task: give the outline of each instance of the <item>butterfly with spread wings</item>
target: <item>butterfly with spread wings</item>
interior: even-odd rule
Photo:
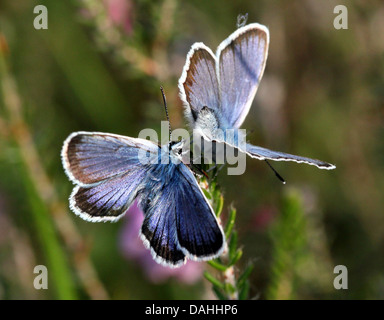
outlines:
[[[145,246],[150,249],[155,261],[169,267],[178,267],[185,263],[187,258],[194,260],[208,260],[218,257],[225,248],[224,234],[209,203],[188,166],[182,162],[181,152],[184,141],[171,142],[167,145],[160,146],[148,140],[98,132],[75,132],[66,139],[61,153],[63,166],[70,180],[76,185],[70,197],[70,208],[79,216],[88,221],[95,222],[116,221],[122,217],[135,199],[139,199],[139,205],[145,215],[140,234]],[[168,157],[168,162],[161,161]]]

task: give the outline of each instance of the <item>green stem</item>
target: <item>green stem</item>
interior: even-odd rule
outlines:
[[[74,287],[70,269],[65,253],[53,226],[49,211],[37,191],[30,175],[30,171],[25,160],[28,155],[26,151],[23,147],[26,141],[26,130],[21,118],[21,102],[17,92],[16,85],[8,71],[5,56],[6,52],[0,51],[0,80],[3,104],[9,115],[13,136],[17,145],[22,165],[24,184],[27,194],[32,216],[35,223],[41,246],[46,258],[49,277],[52,281],[58,299],[76,299],[77,295]]]
[[[243,253],[239,247],[238,249],[237,233],[234,229],[236,214],[236,209],[231,206],[226,224],[224,230],[227,247],[223,254],[219,258],[206,262],[211,267],[217,270],[218,278],[206,271],[204,275],[206,279],[212,283],[212,289],[219,300],[229,300],[248,299],[249,293],[249,284],[248,277],[250,276],[253,266],[251,265],[237,278],[237,270],[240,268],[236,265],[241,258]],[[207,189],[203,189],[207,197],[212,204],[217,217],[220,217],[224,206],[224,198],[216,182],[212,182]]]

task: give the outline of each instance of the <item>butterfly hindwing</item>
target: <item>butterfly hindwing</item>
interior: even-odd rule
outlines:
[[[85,220],[94,222],[107,221],[116,221],[123,216],[137,195],[138,188],[143,182],[146,175],[145,169],[141,168],[114,177],[104,181],[94,186],[84,187],[77,186],[72,193],[70,199],[70,205],[72,210],[78,215]]]
[[[224,236],[212,209],[197,183],[192,172],[182,162],[178,165],[170,164],[166,170],[159,165],[150,175],[164,178],[160,179],[153,179],[146,184],[141,197],[141,207],[146,214],[141,233],[146,244],[150,246],[156,259],[164,264],[177,265],[183,263],[184,255],[193,260],[204,260],[211,259],[220,255],[225,245]],[[164,169],[168,175],[164,175]]]
[[[336,168],[335,165],[319,160],[306,157],[299,156],[278,151],[274,151],[269,149],[253,145],[245,142],[245,137],[240,133],[234,137],[238,139],[227,138],[222,134],[216,134],[221,131],[219,130],[211,132],[209,136],[202,131],[202,137],[207,140],[212,142],[214,146],[217,143],[226,145],[232,147],[249,156],[256,159],[261,160],[286,161],[292,161],[298,163],[303,163],[316,166],[317,168],[322,169],[331,170]],[[240,139],[243,139],[243,143],[240,142]],[[237,132],[237,129],[234,130]]]
[[[181,174],[180,183],[180,188],[176,190],[177,194],[175,201],[177,227],[180,246],[191,256],[196,260],[206,260],[211,259],[220,255],[225,247],[224,234],[217,220],[213,210],[201,190],[196,180],[190,170],[184,165],[178,168]]]
[[[176,267],[185,263],[185,255],[181,249],[178,240],[176,220],[176,216],[172,210],[173,194],[166,188],[160,192],[157,188],[154,189],[161,193],[153,199],[148,198],[154,195],[151,193],[142,197],[140,205],[145,214],[145,218],[141,230],[141,237],[146,247],[151,249],[151,253],[156,261],[164,265],[168,265],[172,267]]]
[[[256,146],[247,143],[246,148],[246,153],[250,156],[254,158],[261,160],[265,160],[265,159],[277,161],[293,161],[299,163],[304,163],[318,167],[320,169],[325,169],[330,170],[335,169],[335,165],[320,160],[294,155],[282,152],[270,150],[269,149]]]

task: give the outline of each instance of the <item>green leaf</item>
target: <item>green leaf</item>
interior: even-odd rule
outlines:
[[[204,273],[204,277],[210,282],[211,282],[213,286],[218,288],[220,289],[224,289],[224,284],[222,283],[208,272],[206,270]]]
[[[222,196],[222,195],[219,188],[215,188],[214,190],[213,188],[213,193],[215,201],[218,201],[219,197]]]
[[[232,266],[238,262],[241,258],[243,253],[241,249],[238,249],[231,260],[229,265]]]
[[[236,252],[237,246],[237,237],[238,239],[237,232],[233,230],[229,245],[229,259],[231,260],[233,259]]]
[[[234,226],[236,217],[236,209],[232,207],[231,207],[229,215],[228,221],[225,228],[225,235],[227,239],[229,238]]]
[[[207,262],[209,265],[216,269],[220,271],[225,271],[228,267],[224,265],[216,260],[211,260]]]
[[[247,279],[244,283],[242,288],[239,293],[238,299],[241,300],[247,300],[249,295],[249,291],[250,287],[249,282]]]
[[[212,197],[209,191],[203,188],[202,189],[202,190],[205,196],[210,200],[212,199]]]
[[[215,200],[216,204],[216,208],[215,213],[217,217],[219,217],[222,211],[224,203],[224,197],[220,194],[216,201]]]
[[[213,286],[213,290],[216,295],[217,296],[219,300],[228,300],[228,299],[224,294],[222,291],[222,290],[219,289],[215,286]]]
[[[225,282],[225,290],[228,294],[232,294],[236,292],[236,288],[231,284],[227,282],[226,284]]]
[[[252,264],[250,264],[239,277],[237,283],[237,288],[241,290],[243,286],[244,286],[247,281],[247,280],[252,272],[254,268],[254,265]]]

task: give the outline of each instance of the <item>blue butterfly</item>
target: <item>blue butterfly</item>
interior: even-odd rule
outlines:
[[[66,139],[61,153],[63,166],[70,180],[76,185],[70,197],[70,207],[74,213],[85,220],[95,222],[116,221],[121,218],[136,198],[139,200],[139,205],[146,215],[140,232],[140,236],[146,247],[150,249],[155,261],[166,266],[177,267],[185,263],[186,258],[194,260],[208,260],[218,257],[225,248],[224,234],[209,203],[203,193],[192,172],[182,161],[183,141],[172,142],[162,147],[148,140],[98,132],[74,132]],[[168,163],[164,163],[164,158],[168,158]]]
[[[201,43],[195,43],[187,55],[186,63],[179,81],[180,96],[185,108],[185,115],[191,127],[197,133],[206,140],[226,144],[236,148],[252,157],[261,160],[292,161],[314,165],[321,169],[335,169],[334,165],[322,161],[271,150],[247,143],[242,146],[238,144],[241,138],[245,141],[244,133],[240,129],[234,137],[228,138],[225,134],[225,130],[230,129],[237,130],[245,119],[249,111],[265,68],[268,53],[269,41],[269,31],[265,26],[253,23],[238,29],[220,44],[215,56],[210,48]]]

